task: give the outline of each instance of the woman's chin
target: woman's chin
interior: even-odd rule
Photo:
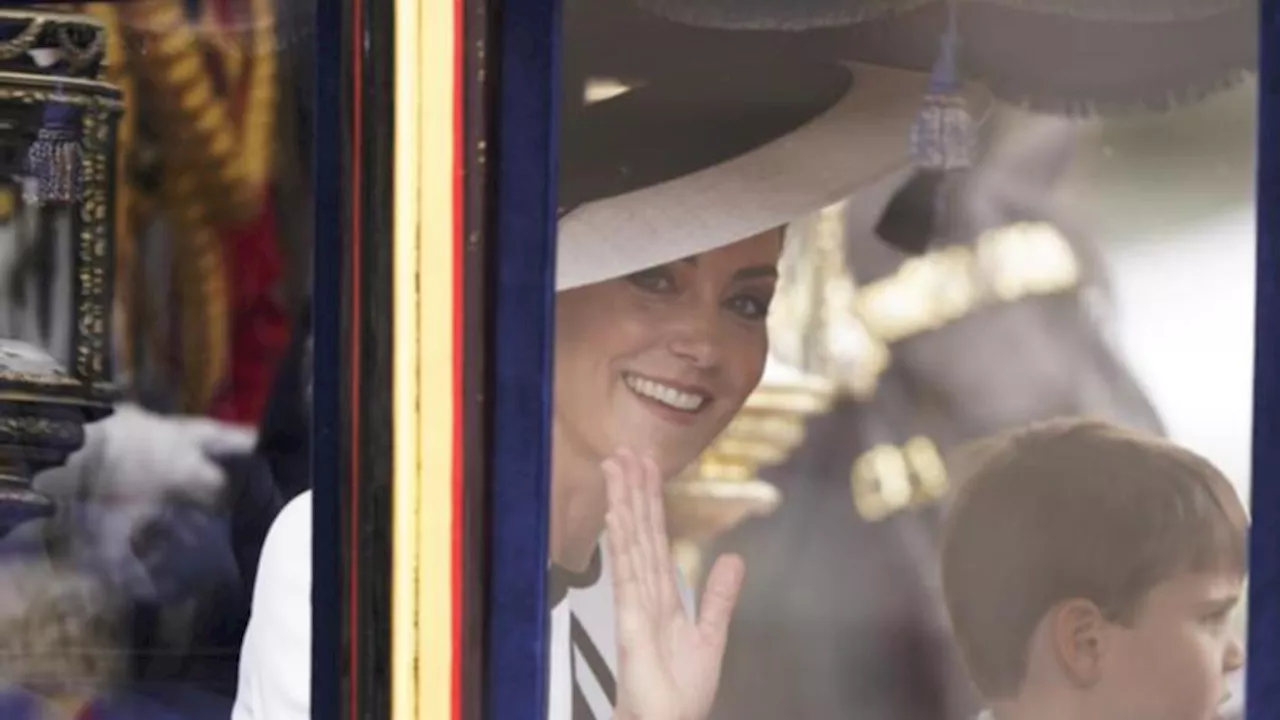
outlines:
[[[642,418],[635,422],[628,422],[615,435],[617,442],[609,451],[610,455],[618,449],[625,448],[643,457],[647,456],[656,461],[663,479],[670,479],[696,460],[709,445],[716,433],[707,432],[704,421],[688,426],[675,426],[661,421]]]

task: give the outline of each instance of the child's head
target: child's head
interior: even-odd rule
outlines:
[[[1238,597],[1245,574],[1246,514],[1229,483],[1207,460],[1172,444],[1093,421],[1065,420],[1040,424],[980,443],[969,457],[973,465],[962,476],[948,518],[942,560],[944,594],[956,638],[977,688],[992,705],[1038,702],[1055,704],[1054,712],[1100,720],[1207,720],[1224,695],[1224,675],[1241,664],[1241,649],[1228,631],[1228,616]]]

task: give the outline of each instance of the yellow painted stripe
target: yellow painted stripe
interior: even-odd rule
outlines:
[[[455,0],[396,0],[394,291],[394,438],[393,719],[452,719],[456,699],[452,675],[454,643],[454,593],[452,568],[454,535],[453,496],[455,381],[453,368],[455,297],[455,162],[454,93],[457,69],[456,6]]]
[[[455,644],[455,594],[453,569],[455,533],[454,471],[457,462],[454,438],[457,393],[455,371],[455,318],[458,313],[455,270],[457,266],[456,168],[457,130],[455,126],[457,62],[456,28],[458,0],[418,0],[421,4],[422,44],[427,53],[418,66],[424,82],[419,198],[421,231],[418,273],[420,292],[419,304],[421,409],[420,444],[422,449],[419,604],[419,621],[424,631],[419,633],[419,719],[454,718],[457,690],[452,681]]]
[[[418,261],[418,211],[419,105],[417,74],[409,70],[418,66],[417,17],[419,0],[405,0],[395,3],[395,96],[393,180],[393,331],[392,378],[393,446],[392,633],[392,718],[398,720],[421,717],[417,703],[416,653],[418,633],[418,574],[419,481],[422,471],[418,442],[419,417],[417,287],[416,276]]]

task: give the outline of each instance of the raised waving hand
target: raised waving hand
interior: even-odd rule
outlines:
[[[607,529],[615,595],[619,660],[616,720],[702,720],[709,715],[719,681],[728,628],[745,574],[742,559],[732,555],[719,558],[711,569],[696,620],[682,606],[670,552],[663,507],[662,481],[655,461],[624,449],[603,464],[609,503]]]

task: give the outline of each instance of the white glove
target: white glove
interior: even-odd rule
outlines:
[[[169,499],[190,501],[207,505],[215,503],[224,489],[225,474],[214,458],[251,452],[258,436],[254,430],[201,417],[161,416],[129,403],[121,403],[111,416],[87,426],[85,445],[70,457],[65,465],[41,473],[35,479],[35,489],[57,500],[74,498],[129,504]]]
[[[175,563],[172,554],[185,555],[193,550],[181,537],[182,523],[162,522],[178,506],[206,508],[217,506],[227,480],[215,457],[249,453],[257,442],[255,431],[205,418],[160,416],[130,404],[120,404],[113,415],[86,427],[86,444],[63,465],[37,475],[34,488],[50,497],[59,508],[51,531],[74,562],[82,564],[134,597],[149,597],[165,579],[152,576]],[[162,527],[160,546],[142,541]]]

